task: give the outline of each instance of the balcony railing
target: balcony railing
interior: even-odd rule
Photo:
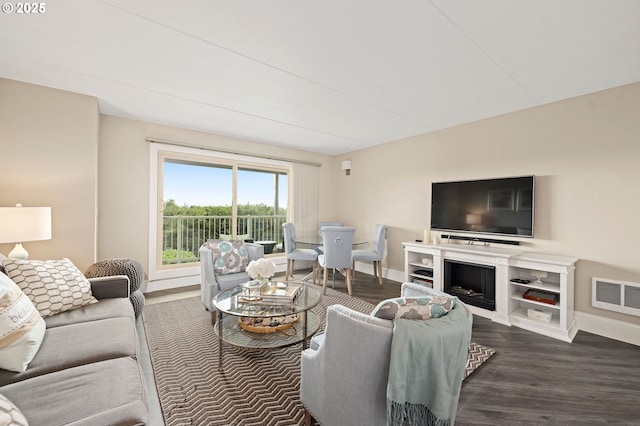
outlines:
[[[194,262],[199,261],[198,254],[199,247],[208,239],[216,239],[227,238],[232,235],[232,216],[163,216],[163,265],[169,265]],[[274,253],[282,250],[283,235],[282,224],[286,222],[286,216],[272,215],[270,216],[238,216],[238,227],[236,235],[243,236],[252,241],[275,241]]]

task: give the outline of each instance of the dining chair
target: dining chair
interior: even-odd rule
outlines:
[[[319,229],[318,233],[321,237],[322,235],[322,228],[326,226],[337,226],[341,227],[344,226],[342,222],[334,221],[330,221],[328,222],[319,222],[319,224],[318,229]],[[322,244],[318,245],[315,245],[311,247],[318,252],[320,255],[323,251],[323,249]],[[335,273],[335,268],[333,272]]]
[[[322,228],[326,226],[340,226],[340,227],[344,226],[342,222],[332,221],[328,222],[319,222],[319,226],[320,234],[322,229]]]
[[[340,227],[326,226],[321,229],[323,236],[323,253],[318,256],[319,267],[323,268],[323,295],[326,291],[328,276],[328,269],[344,269],[346,282],[349,296],[352,292],[351,280],[352,274],[352,247],[355,231],[355,227]]]
[[[301,260],[310,261],[314,262],[313,282],[315,283],[315,263],[318,257],[318,252],[312,249],[296,248],[295,238],[296,238],[294,223],[283,223],[283,234],[285,253],[287,261],[287,266],[285,276],[285,281],[287,281],[293,276],[294,260]]]
[[[352,250],[352,269],[354,272],[353,281],[355,281],[355,261],[369,262],[373,262],[373,268],[374,276],[378,278],[379,285],[382,285],[382,265],[381,263],[384,256],[386,232],[386,225],[382,224],[377,224],[375,228],[375,232],[373,246],[373,250]]]

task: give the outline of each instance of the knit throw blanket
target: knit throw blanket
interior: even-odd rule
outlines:
[[[458,303],[447,315],[440,318],[425,320],[413,320],[399,319],[394,321],[387,395],[387,423],[391,426],[430,425],[453,425],[465,368],[467,361],[471,334],[472,316],[467,314],[463,307]]]

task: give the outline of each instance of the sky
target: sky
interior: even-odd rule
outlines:
[[[181,164],[177,163],[165,162],[164,171],[164,200],[174,199],[178,206],[187,205],[211,206],[220,205],[231,205],[232,181],[232,170],[212,167]],[[238,204],[259,204],[274,205],[274,186],[272,174],[240,170],[238,174]],[[287,208],[287,184],[286,179],[280,178],[280,207]]]

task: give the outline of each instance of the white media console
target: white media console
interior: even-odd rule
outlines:
[[[414,242],[404,242],[405,258],[405,282],[419,282],[444,292],[445,274],[445,261],[495,268],[495,310],[490,310],[470,305],[471,311],[475,314],[508,326],[515,326],[571,343],[577,332],[574,315],[574,274],[577,258],[537,253],[525,252],[516,248],[501,248],[452,243],[432,245]],[[522,297],[527,290],[540,290],[557,296],[557,302],[553,304],[539,302]],[[547,274],[540,283],[536,284],[536,278],[531,271],[539,271]],[[518,279],[531,282],[516,282]]]

